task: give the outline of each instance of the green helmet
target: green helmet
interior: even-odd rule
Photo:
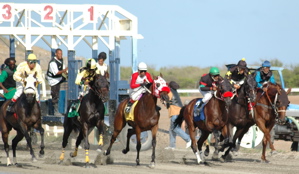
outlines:
[[[221,74],[220,73],[218,68],[216,67],[211,67],[209,73],[214,76],[217,75]]]

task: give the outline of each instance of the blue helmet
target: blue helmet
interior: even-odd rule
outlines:
[[[270,62],[266,60],[266,62],[265,60],[262,64],[262,67],[271,67],[271,63]]]

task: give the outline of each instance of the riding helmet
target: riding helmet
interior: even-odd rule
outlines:
[[[92,58],[91,58],[87,60],[86,65],[87,69],[92,70],[96,69],[96,61]]]
[[[245,69],[247,66],[247,62],[246,64],[245,58],[243,58],[238,62],[237,66],[242,69]]]
[[[147,71],[147,66],[144,62],[140,62],[138,66],[138,70],[143,70]]]
[[[270,62],[266,60],[266,62],[265,60],[262,64],[262,67],[271,67],[271,63]]]
[[[209,73],[214,76],[217,75],[221,74],[220,73],[218,68],[216,67],[211,67]]]

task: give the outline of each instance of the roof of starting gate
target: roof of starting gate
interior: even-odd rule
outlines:
[[[11,36],[16,38],[19,42],[25,46],[26,50],[32,50],[32,46],[41,39],[51,48],[57,48],[60,44],[64,44],[69,50],[73,50],[78,43],[83,40],[93,49],[97,49],[98,39],[104,43],[111,51],[114,47],[115,40],[120,40],[126,37],[131,37],[135,39],[139,39],[143,38],[142,35],[138,34],[138,22],[137,17],[120,7],[115,5],[104,5],[82,4],[78,5],[70,4],[47,4],[11,3],[0,3],[0,36]]]

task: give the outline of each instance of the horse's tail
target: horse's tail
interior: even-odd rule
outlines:
[[[181,127],[182,121],[183,123],[184,118],[183,114],[185,109],[185,107],[184,105],[181,109],[179,114],[177,118],[174,123],[174,127],[178,127],[177,126]]]
[[[65,130],[67,129],[71,129],[77,133],[79,130],[78,126],[74,125],[73,124],[73,119],[74,119],[73,117],[69,117],[68,115],[71,107],[74,101],[72,103],[71,101],[67,108],[67,111],[64,117],[64,119],[63,126]]]

